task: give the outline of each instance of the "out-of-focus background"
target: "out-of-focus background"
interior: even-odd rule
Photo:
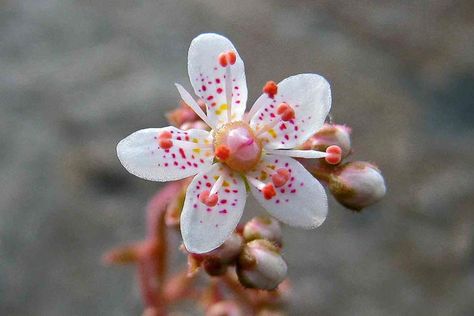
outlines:
[[[161,185],[139,179],[127,173],[116,158],[115,147],[118,141],[135,130],[165,125],[164,112],[178,104],[178,94],[172,83],[179,82],[189,87],[187,75],[187,50],[193,36],[210,31],[224,34],[234,42],[246,64],[250,100],[256,100],[266,80],[279,81],[292,74],[312,71],[323,75],[332,83],[334,120],[353,126],[354,159],[375,161],[386,176],[388,191],[385,200],[357,215],[330,201],[330,215],[321,228],[310,232],[285,227],[285,254],[295,291],[289,315],[474,315],[474,192],[474,2],[449,0],[395,1],[262,1],[42,0],[4,0],[0,2],[0,315],[139,315],[141,304],[132,268],[104,268],[99,261],[103,251],[119,243],[141,239],[144,234],[144,204]]]

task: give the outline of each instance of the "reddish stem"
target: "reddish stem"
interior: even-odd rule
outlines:
[[[165,223],[165,212],[169,203],[177,194],[182,186],[182,182],[173,182],[168,184],[153,197],[148,204],[146,209],[147,235],[147,242],[149,247],[140,259],[138,265],[139,280],[144,303],[148,307],[152,307],[157,316],[166,314],[165,300],[163,293],[163,286],[166,280],[168,255],[167,254],[168,246],[167,233]]]

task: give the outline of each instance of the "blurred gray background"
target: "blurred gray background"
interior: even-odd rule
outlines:
[[[353,127],[354,159],[375,161],[384,172],[389,190],[385,200],[360,214],[352,213],[331,200],[329,218],[320,229],[308,232],[285,227],[285,253],[295,292],[289,315],[474,315],[474,210],[474,127],[474,2],[449,0],[391,1],[267,1],[38,0],[0,1],[0,315],[138,315],[142,307],[132,268],[104,268],[100,262],[102,252],[120,243],[140,239],[144,234],[144,204],[160,185],[128,175],[115,156],[116,142],[137,129],[165,125],[164,112],[179,103],[174,81],[189,87],[186,67],[188,45],[198,33],[213,31],[230,37],[246,63],[250,104],[267,80],[279,81],[290,75],[305,72],[320,73],[331,82],[334,100],[332,114],[336,121]]]

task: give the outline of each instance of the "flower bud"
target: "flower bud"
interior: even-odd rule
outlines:
[[[282,311],[279,310],[266,307],[262,309],[257,313],[257,316],[285,316],[286,314]]]
[[[208,308],[205,315],[208,316],[243,316],[244,314],[241,308],[236,302],[228,300],[224,300],[226,301],[222,301],[215,303]]]
[[[248,242],[257,239],[264,239],[273,242],[276,246],[281,246],[282,242],[282,233],[280,225],[278,221],[271,217],[255,217],[245,224],[243,231],[243,235],[244,239]]]
[[[342,158],[346,157],[350,154],[351,150],[351,142],[350,137],[351,129],[344,125],[338,125],[336,124],[332,125],[326,123],[320,130],[311,137],[302,145],[302,149],[311,150],[325,151],[329,146],[336,145],[340,147],[342,151]]]
[[[242,250],[243,244],[243,239],[239,234],[233,233],[221,246],[210,252],[206,254],[198,255],[202,257],[202,264],[204,268],[208,274],[214,276],[221,275],[226,272],[227,266],[234,263],[237,259]]]
[[[377,167],[367,162],[359,161],[344,164],[336,173],[330,175],[329,180],[329,188],[334,197],[343,205],[352,210],[359,211],[381,199],[386,194],[386,188],[383,176]]]
[[[210,128],[205,122],[201,121],[197,120],[199,121],[187,122],[183,123],[180,127],[181,130],[197,129],[208,130],[209,132]]]
[[[245,287],[258,289],[273,290],[285,279],[287,272],[287,265],[281,256],[277,247],[267,240],[261,239],[257,239],[246,244],[239,258],[237,269],[237,273],[240,283]]]
[[[169,122],[173,125],[178,127],[182,125],[183,123],[187,122],[191,122],[199,120],[199,118],[196,114],[186,103],[182,102],[181,102],[180,106],[176,109],[166,113],[166,116]]]

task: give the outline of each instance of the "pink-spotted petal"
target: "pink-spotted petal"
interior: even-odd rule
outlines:
[[[248,175],[257,179],[263,183],[272,183],[271,170],[285,169],[289,171],[289,177],[285,184],[274,188],[276,193],[271,199],[265,199],[262,192],[254,186],[251,186],[252,193],[256,199],[268,212],[279,220],[289,225],[308,229],[320,226],[326,218],[328,209],[327,198],[325,191],[321,184],[297,161],[290,157],[274,155],[266,155],[256,169],[249,173]]]
[[[278,84],[278,90],[273,99],[266,94],[261,95],[256,101],[249,114],[251,119],[250,124],[255,130],[259,130],[268,125],[273,127],[260,134],[266,147],[273,148],[289,149],[301,144],[322,127],[330,109],[331,103],[331,93],[329,83],[322,77],[316,74],[301,74],[286,78]],[[278,107],[283,103],[288,104],[294,111],[294,118],[286,121],[282,121],[278,112]]]
[[[240,120],[244,114],[247,98],[247,90],[244,67],[244,64],[233,44],[226,38],[221,35],[210,33],[200,35],[193,40],[190,46],[188,54],[188,71],[191,83],[195,92],[207,105],[207,116],[216,127],[228,121],[228,96],[231,96],[231,121]],[[223,67],[219,62],[219,55],[230,51],[234,52],[236,56],[236,60],[234,64]],[[226,76],[230,73],[230,77]]]
[[[210,166],[213,160],[213,153],[209,136],[209,131],[194,129],[183,131],[172,126],[163,128],[151,128],[140,130],[123,139],[117,146],[117,151],[118,157],[124,167],[131,173],[141,178],[154,181],[168,181],[180,179],[194,175]]]
[[[180,224],[184,244],[187,250],[193,253],[206,253],[220,246],[230,235],[236,227],[242,215],[246,199],[246,189],[243,179],[237,174],[233,173],[226,167],[221,164],[217,163],[205,171],[200,173],[196,176],[188,187],[181,217]],[[214,206],[208,206],[199,200],[200,193],[209,190],[210,192],[217,181],[220,186],[215,192],[218,197],[218,203]],[[218,181],[219,177],[224,177],[223,180]]]

